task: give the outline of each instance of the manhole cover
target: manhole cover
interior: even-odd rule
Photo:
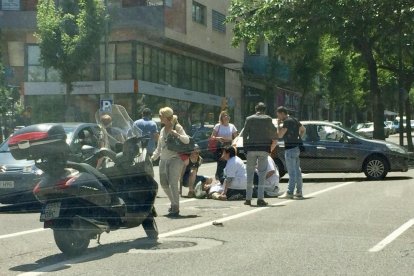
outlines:
[[[202,238],[175,237],[174,237],[170,238],[163,238],[159,239],[157,244],[143,243],[138,245],[137,248],[132,249],[127,253],[140,254],[168,253],[175,253],[192,251],[209,249],[218,246],[223,245],[224,241],[212,239]]]

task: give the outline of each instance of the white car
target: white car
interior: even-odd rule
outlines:
[[[372,122],[367,122],[369,123],[365,123],[361,128],[356,131],[356,133],[368,138],[372,139],[373,137],[374,127],[374,123]],[[390,127],[389,129],[384,121],[384,134],[386,138],[388,138],[390,134]]]

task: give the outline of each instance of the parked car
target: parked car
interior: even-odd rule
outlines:
[[[32,194],[32,190],[43,172],[35,166],[35,162],[31,160],[15,160],[11,154],[8,145],[8,139],[0,145],[0,203],[9,204],[29,202],[35,200]],[[88,145],[97,148],[99,147],[99,141],[101,134],[101,129],[97,124],[89,123],[62,123],[63,126],[67,135],[67,142],[71,150],[70,156],[70,160],[77,162],[82,161],[86,158],[81,152],[82,145]]]
[[[374,123],[372,122],[367,122],[369,123],[365,123],[360,129],[356,130],[356,133],[367,138],[373,138],[374,127]],[[390,127],[389,129],[384,121],[384,134],[386,138],[388,138],[390,134]]]
[[[365,123],[357,123],[353,124],[350,128],[351,130],[355,132],[364,126]]]
[[[353,132],[325,121],[300,121],[306,127],[306,133],[303,138],[305,151],[300,154],[302,172],[306,173],[359,172],[364,172],[368,179],[377,180],[385,178],[388,172],[395,171],[404,172],[408,170],[408,161],[409,157],[406,149],[396,144],[380,140],[371,139],[367,139]],[[276,151],[272,152],[272,156],[279,170],[279,174],[282,176],[286,173],[286,169],[284,157],[284,144],[283,140],[279,139]],[[243,157],[245,153],[243,146],[243,139],[239,136],[234,139],[233,144],[237,147],[239,156]],[[326,135],[326,133],[335,133],[335,135]]]
[[[199,145],[201,153],[200,153],[203,158],[213,158],[214,154],[209,151],[208,150],[208,139],[211,135],[214,127],[214,125],[204,125],[195,129],[192,136],[193,138],[195,143]]]
[[[394,127],[393,121],[386,121],[384,122],[389,134],[389,135],[397,133],[396,132],[396,131]]]

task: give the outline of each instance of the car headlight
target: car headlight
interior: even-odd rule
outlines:
[[[25,166],[23,169],[23,173],[32,173],[36,175],[40,175],[44,172],[35,166],[33,165],[29,165],[31,166]]]
[[[386,144],[387,148],[391,151],[396,152],[403,154],[407,154],[407,150],[404,148],[397,145],[391,144]]]

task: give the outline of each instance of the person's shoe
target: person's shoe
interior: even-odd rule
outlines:
[[[288,192],[286,192],[277,198],[281,199],[293,199],[294,196]]]
[[[195,196],[195,192],[193,191],[189,191],[187,195],[187,198],[194,198]]]
[[[246,205],[251,206],[251,200],[245,200],[244,205]]]
[[[300,192],[296,192],[294,195],[295,198],[299,199],[303,199],[304,198],[302,193]]]
[[[257,206],[262,207],[266,206],[269,204],[267,202],[262,199],[258,199],[257,202]]]
[[[179,217],[179,211],[175,212],[169,212],[166,216],[166,217],[173,218]]]

